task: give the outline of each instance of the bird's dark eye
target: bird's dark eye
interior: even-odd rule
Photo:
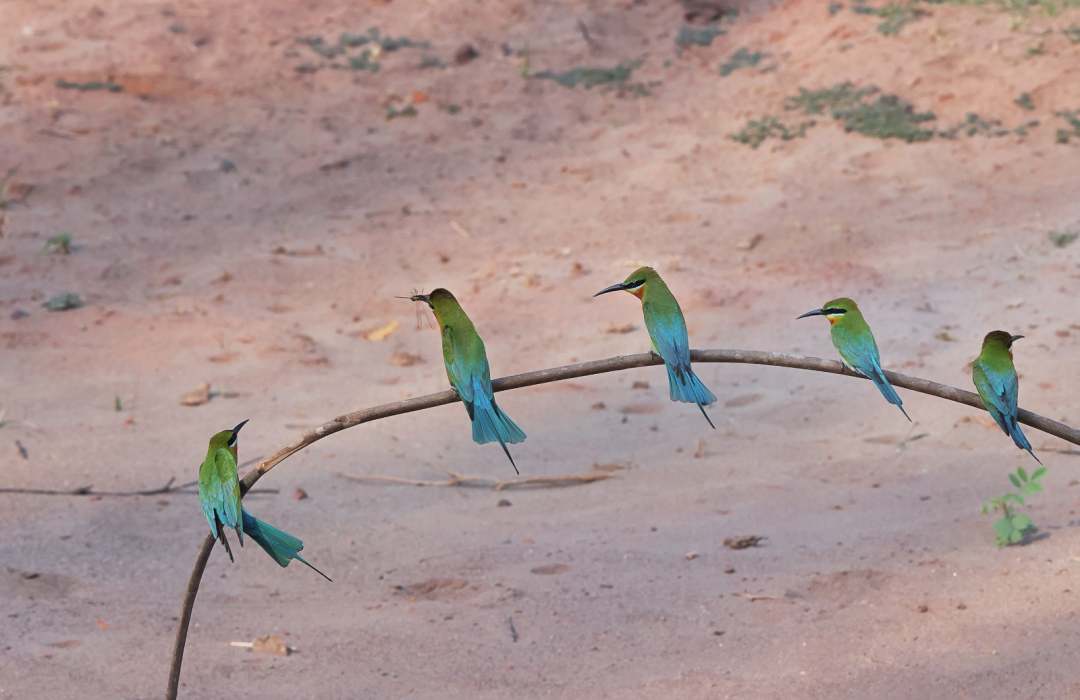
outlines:
[[[832,307],[823,309],[824,314],[829,315],[841,315],[847,313],[847,310],[842,308],[836,307]]]

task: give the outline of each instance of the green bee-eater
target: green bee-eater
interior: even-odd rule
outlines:
[[[1018,376],[1014,365],[1011,347],[1014,342],[1024,336],[997,330],[989,333],[985,336],[979,356],[972,364],[973,381],[985,407],[1001,429],[1012,438],[1016,446],[1027,451],[1041,464],[1017,421],[1018,405]]]
[[[663,359],[668,373],[670,400],[696,404],[711,427],[715,428],[704,407],[716,402],[716,396],[706,387],[692,370],[687,327],[679,304],[659,274],[652,267],[640,267],[629,275],[623,282],[612,285],[597,292],[594,296],[616,291],[626,291],[635,296],[641,301],[644,319],[651,340],[653,352]]]
[[[462,400],[472,424],[472,436],[475,443],[482,444],[498,441],[517,474],[519,472],[506,444],[523,442],[527,435],[499,408],[494,399],[487,356],[484,343],[471,321],[454,296],[447,289],[438,288],[427,294],[415,294],[408,299],[426,303],[432,310],[440,327],[445,368],[452,387]]]
[[[901,399],[886,377],[881,365],[878,347],[870,328],[855,302],[849,298],[838,298],[828,302],[819,309],[813,310],[799,316],[801,318],[820,315],[826,317],[831,327],[831,339],[839,353],[845,366],[872,381],[887,401],[897,406],[908,420],[911,420],[903,407]]]
[[[232,429],[219,432],[211,437],[206,457],[199,470],[199,494],[202,508],[214,537],[219,539],[233,562],[233,555],[225,534],[225,528],[234,529],[242,547],[245,533],[261,547],[282,567],[287,566],[290,560],[295,559],[306,565],[330,581],[331,579],[304,559],[298,552],[303,549],[303,543],[299,538],[259,520],[242,509],[237,457],[237,440],[239,431],[246,423],[246,419]]]

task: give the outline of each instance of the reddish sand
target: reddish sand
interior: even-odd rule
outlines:
[[[247,418],[240,459],[268,455],[307,428],[347,411],[447,388],[436,332],[395,296],[443,285],[456,292],[484,336],[496,376],[648,349],[636,300],[625,295],[589,298],[643,262],[657,266],[684,305],[694,346],[755,348],[833,357],[824,320],[793,318],[835,295],[859,298],[890,368],[969,387],[967,366],[986,330],[1002,327],[1028,336],[1016,346],[1025,407],[1077,424],[1080,243],[1059,249],[1046,234],[1080,226],[1080,150],[1055,142],[1056,110],[1080,108],[1080,48],[1061,33],[1080,13],[1018,18],[992,9],[925,4],[930,14],[891,38],[874,31],[879,19],[809,1],[748,7],[711,46],[675,52],[681,7],[666,2],[390,2],[3,0],[0,12],[0,174],[15,166],[0,239],[1,487],[131,490],[194,479],[209,434]],[[903,391],[912,426],[865,382],[782,369],[711,365],[698,370],[718,396],[712,432],[692,406],[669,403],[663,370],[650,368],[505,393],[498,400],[530,435],[513,453],[527,476],[615,470],[611,480],[561,489],[424,488],[355,482],[341,475],[441,479],[446,469],[495,479],[513,476],[498,446],[474,446],[460,405],[391,419],[339,433],[277,467],[246,504],[256,514],[303,537],[309,559],[335,577],[332,586],[298,565],[282,570],[250,544],[232,563],[215,551],[195,611],[181,693],[186,698],[691,698],[1078,697],[1076,451],[1032,429],[1028,434],[1051,471],[1029,510],[1043,536],[1026,546],[998,549],[980,503],[1007,490],[1006,472],[1032,463],[975,410]],[[0,698],[144,698],[162,694],[181,592],[206,526],[194,496],[64,497],[0,494]],[[826,117],[802,139],[767,141],[756,151],[727,138],[750,118],[780,114],[784,96],[847,80],[897,93],[953,125],[973,111],[1011,126],[1041,119],[1027,137],[938,139],[917,145],[847,134]],[[295,68],[323,60],[296,38],[372,28],[433,44],[382,54],[379,72]],[[644,58],[632,80],[652,84],[646,98],[524,79],[521,73]],[[229,642],[278,633],[298,652],[283,658],[230,647]],[[763,64],[721,78],[716,67],[740,47],[769,52]],[[41,303],[63,290],[82,294],[85,308],[52,314]],[[123,92],[60,90],[55,81],[108,80]],[[202,407],[181,406],[180,397],[206,381],[218,395]],[[71,255],[44,255],[45,239],[65,231],[75,239]],[[767,537],[762,546],[734,552],[722,540],[749,533]],[[414,104],[417,116],[386,120],[387,109]],[[452,57],[467,42],[480,56],[460,66]],[[447,68],[419,68],[426,54],[441,57]],[[364,333],[398,323],[381,342]],[[1013,103],[1030,92],[1034,113]]]

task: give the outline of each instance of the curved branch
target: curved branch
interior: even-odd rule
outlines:
[[[178,625],[177,635],[175,640],[166,697],[170,700],[177,698],[182,661],[185,649],[188,630],[195,600],[201,581],[202,576],[216,541],[214,537],[208,534],[204,539],[194,567],[189,579],[182,606],[182,612]]]
[[[382,405],[342,415],[316,428],[261,462],[241,479],[241,489],[244,494],[264,475],[284,460],[314,443],[339,431],[383,418],[427,409],[460,401],[455,391],[447,391]],[[604,359],[523,373],[494,380],[493,387],[496,392],[604,373],[662,364],[662,360],[652,352]],[[692,361],[702,363],[734,363],[773,366],[838,374],[861,379],[865,378],[848,370],[839,361],[752,350],[707,349],[691,351]],[[214,542],[208,537],[204,544],[189,582],[174,650],[168,698],[175,699],[190,614],[201,577]],[[978,394],[944,384],[887,370],[885,374],[893,385],[985,410]],[[1020,422],[1080,446],[1080,430],[1021,408],[1017,416]]]

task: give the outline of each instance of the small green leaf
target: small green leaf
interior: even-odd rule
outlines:
[[[998,538],[999,542],[1008,542],[1010,536],[1013,530],[1011,522],[1008,518],[1003,518],[993,522],[993,528]]]
[[[1011,524],[1014,529],[1022,533],[1032,526],[1032,520],[1027,514],[1017,514],[1011,518]]]
[[[1034,481],[1039,479],[1043,477],[1047,473],[1047,469],[1044,467],[1038,467],[1035,471],[1031,476],[1031,480]]]
[[[1020,541],[1023,537],[1023,533],[1019,530],[1014,529],[1011,533],[1009,539],[1010,543],[1016,543]]]
[[[1017,476],[1011,473],[1009,473],[1008,477],[1013,486],[1017,488],[1021,488],[1021,483]]]
[[[1006,495],[1001,498],[1003,503],[1010,501],[1013,501],[1021,505],[1025,505],[1025,500],[1021,494],[1011,493]]]
[[[72,236],[68,233],[62,233],[47,239],[44,248],[44,253],[55,253],[65,255],[71,254],[72,242]]]
[[[1027,473],[1021,466],[1017,470],[1018,475],[1022,481],[1026,482],[1030,479]]]
[[[1042,485],[1037,482],[1032,481],[1025,484],[1023,488],[1024,493],[1029,495],[1034,493],[1038,493],[1043,491]]]

